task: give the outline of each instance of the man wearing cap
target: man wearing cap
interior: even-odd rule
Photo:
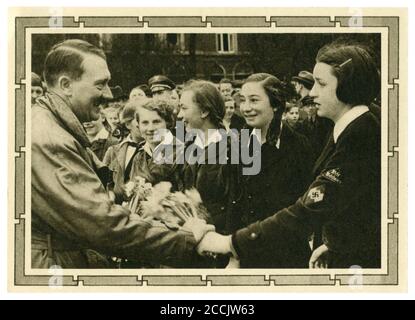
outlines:
[[[148,84],[152,93],[152,96],[155,102],[162,101],[167,103],[170,104],[171,97],[172,93],[176,86],[174,82],[167,77],[163,75],[156,75],[149,79]]]
[[[314,79],[312,73],[311,73],[307,71],[300,71],[298,75],[293,77],[292,79],[295,84],[295,88],[298,95],[299,94],[301,98],[299,99],[301,100],[308,96],[314,84]]]
[[[307,98],[314,84],[314,79],[312,73],[307,71],[300,71],[298,75],[292,78],[292,82],[294,83],[295,89],[297,93],[300,97],[299,102],[300,107],[302,104],[303,99]],[[306,112],[302,107],[300,110],[300,121],[304,121],[307,117],[308,116]]]
[[[300,124],[298,130],[299,132],[307,137],[310,143],[313,153],[313,161],[317,160],[328,140],[330,132],[332,132],[334,124],[330,119],[324,118],[317,115],[317,109],[313,98],[307,95],[301,102],[302,108],[306,114],[306,118]]]

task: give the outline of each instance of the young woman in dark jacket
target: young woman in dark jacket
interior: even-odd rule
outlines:
[[[234,233],[232,237],[210,233],[202,240],[198,251],[211,251],[221,253],[233,252],[240,259],[241,265],[255,261],[271,266],[273,261],[290,260],[296,253],[298,242],[304,241],[314,233],[313,248],[315,249],[308,263],[310,268],[349,268],[354,265],[363,268],[381,268],[381,129],[379,119],[368,107],[380,91],[380,75],[374,60],[369,51],[359,45],[341,44],[334,43],[323,47],[318,53],[314,70],[315,85],[310,93],[317,105],[318,115],[333,120],[335,125],[328,142],[314,167],[314,180],[303,195],[295,202],[265,220],[259,221]]]
[[[232,134],[227,134],[222,123],[225,113],[224,101],[219,91],[212,82],[198,80],[187,83],[184,87],[180,101],[181,109],[178,118],[183,119],[188,137],[193,135],[192,141],[186,144],[185,159],[181,177],[182,184],[181,189],[189,189],[194,187],[199,191],[200,195],[212,218],[212,222],[218,231],[225,233],[229,233],[228,220],[228,215],[237,195],[236,187],[238,174],[238,165],[230,165],[231,143],[234,138]]]
[[[173,135],[170,130],[174,128],[174,121],[172,109],[164,102],[156,102],[151,99],[147,102],[138,107],[135,115],[141,135],[145,140],[138,146],[137,153],[133,160],[131,167],[130,179],[137,177],[142,177],[149,183],[155,185],[163,181],[172,183],[173,190],[178,190],[178,168],[179,164],[177,163],[178,153],[183,152],[184,147],[183,143],[178,141]]]
[[[305,138],[289,126],[282,125],[281,121],[282,115],[285,109],[286,97],[285,85],[277,78],[268,74],[263,73],[252,75],[247,79],[241,90],[241,111],[252,130],[250,139],[256,139],[261,145],[261,169],[258,175],[242,176],[244,192],[241,209],[243,213],[241,226],[246,226],[251,223],[269,216],[293,202],[304,192],[310,180],[312,167],[311,150]]]

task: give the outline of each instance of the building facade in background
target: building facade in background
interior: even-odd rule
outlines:
[[[217,83],[223,78],[230,78],[237,86],[250,74],[258,72],[265,72],[273,74],[283,80],[288,80],[302,69],[312,71],[316,54],[319,48],[339,37],[365,43],[380,53],[380,36],[375,34],[282,34],[222,33],[200,34],[140,34],[34,34],[32,40],[32,71],[41,74],[45,57],[50,48],[58,42],[71,38],[80,38],[90,42],[100,47],[106,52],[109,66],[112,76],[112,85],[120,85],[126,92],[139,84],[146,83],[149,78],[157,73],[166,75],[178,84],[193,78],[210,80]]]

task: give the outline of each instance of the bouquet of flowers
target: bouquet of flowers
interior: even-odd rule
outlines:
[[[154,186],[146,182],[143,178],[138,177],[125,186],[126,195],[130,198],[128,206],[132,213],[136,213],[145,218],[150,218],[162,221],[167,223],[181,226],[188,220],[192,218],[197,218],[207,220],[209,219],[209,215],[206,209],[203,205],[199,192],[195,188],[181,192],[171,192],[172,184],[169,182],[162,182]]]
[[[137,213],[141,201],[145,200],[152,192],[153,188],[151,184],[146,182],[144,178],[137,176],[125,185],[124,190],[128,201],[126,205],[132,213]]]

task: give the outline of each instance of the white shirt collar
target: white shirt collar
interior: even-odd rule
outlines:
[[[92,142],[96,141],[100,139],[107,139],[109,135],[109,133],[105,128],[105,127],[101,129],[98,133],[91,141]]]
[[[254,128],[251,134],[251,138],[254,135],[261,144],[262,145],[263,145],[262,141],[261,130],[256,128]],[[275,146],[278,150],[280,147],[280,137],[279,135],[276,145]],[[282,129],[282,124],[281,126],[281,131]],[[250,138],[249,142],[251,140]]]
[[[256,128],[255,127],[251,133],[251,137],[254,136],[258,139],[256,140],[261,143],[262,146],[262,141],[261,130]],[[248,140],[251,141],[251,140],[252,139]]]
[[[134,142],[134,141],[131,136],[131,134],[128,135],[128,136],[124,138],[124,140],[119,144],[122,145],[129,142]]]
[[[362,105],[360,106],[356,106],[352,108],[348,111],[336,122],[333,130],[333,134],[334,142],[336,143],[338,139],[338,138],[348,125],[363,114],[369,111],[369,107]]]
[[[164,133],[163,139],[155,148],[152,152],[150,145],[146,142],[143,147],[144,151],[150,156],[153,157],[153,155],[161,146],[166,145],[170,145],[174,143],[174,137],[170,130],[166,130],[165,135]],[[161,153],[156,153],[159,154]]]
[[[199,135],[198,134],[195,140],[194,143],[198,148],[204,149],[208,146],[213,143],[217,143],[221,141],[223,137],[218,129],[209,129],[208,132],[208,137],[206,142],[205,144],[205,139]]]

